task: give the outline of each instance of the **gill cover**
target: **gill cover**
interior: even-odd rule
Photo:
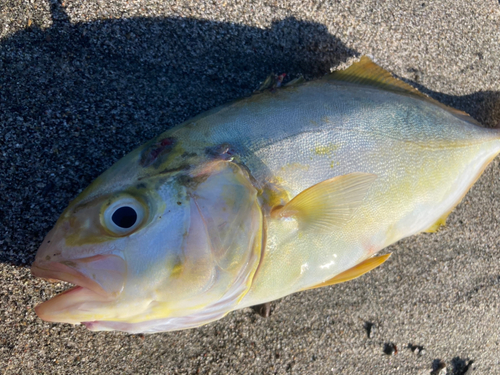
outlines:
[[[257,191],[250,182],[245,172],[234,163],[222,161],[210,163],[197,172],[196,170],[185,183],[189,208],[189,227],[184,240],[180,264],[173,269],[169,287],[178,297],[196,294],[196,298],[193,302],[196,307],[214,301],[214,293],[221,297],[230,291],[236,299],[242,298],[248,289],[260,259],[262,240],[262,214],[257,198]],[[199,285],[186,280],[199,280]],[[192,304],[184,298],[186,306]],[[189,289],[180,293],[185,286]],[[204,294],[198,294],[203,290]]]

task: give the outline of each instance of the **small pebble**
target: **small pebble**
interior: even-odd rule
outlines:
[[[411,344],[408,346],[413,353],[419,356],[422,356],[426,354],[426,353],[425,349],[421,346],[415,345],[411,345]]]
[[[368,336],[369,338],[373,338],[376,334],[378,329],[377,328],[375,325],[372,325],[370,331],[369,329]]]
[[[441,361],[431,373],[431,375],[446,375],[447,373],[446,365],[445,363]]]
[[[363,326],[363,328],[366,330],[367,336],[370,340],[371,339],[375,336],[377,332],[377,328],[375,324],[370,322],[365,322]]]
[[[398,350],[396,345],[393,343],[387,343],[385,344],[384,345],[384,353],[388,355],[396,355],[398,354]]]
[[[475,362],[471,360],[472,361],[469,361],[466,367],[465,371],[463,375],[472,375],[473,373],[473,369],[472,364]]]

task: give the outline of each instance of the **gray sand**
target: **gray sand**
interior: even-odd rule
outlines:
[[[347,64],[352,57],[370,53],[379,64],[436,99],[467,112],[488,126],[500,123],[500,5],[497,0],[455,1],[404,0],[370,1],[206,1],[90,0],[86,1],[0,0],[0,373],[125,374],[431,374],[444,362],[449,374],[464,374],[470,359],[474,361],[472,374],[500,374],[500,247],[500,160],[495,160],[450,217],[446,228],[435,234],[422,234],[402,241],[387,250],[395,254],[382,267],[352,282],[289,296],[274,303],[272,317],[263,320],[250,309],[233,312],[220,321],[198,329],[146,336],[117,333],[92,333],[79,326],[44,323],[35,316],[33,307],[68,286],[33,279],[28,268],[40,243],[68,202],[98,175],[127,152],[171,126],[212,107],[251,93],[270,72],[313,78]],[[399,349],[397,355],[388,355],[391,351],[391,342]],[[422,346],[424,352],[412,351],[409,346]],[[369,338],[365,327],[374,324]]]

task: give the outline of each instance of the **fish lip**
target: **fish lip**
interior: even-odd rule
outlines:
[[[52,281],[62,281],[70,283],[78,287],[88,289],[97,294],[108,299],[117,298],[124,288],[125,280],[126,266],[125,261],[121,257],[114,255],[96,255],[90,257],[60,261],[47,261],[37,260],[32,264],[31,271],[33,276],[38,277]],[[115,278],[114,282],[110,282],[106,278],[105,273],[109,273],[109,271],[114,272],[114,276],[118,275],[118,279]],[[104,269],[88,269],[88,267],[100,263],[104,263]],[[81,271],[82,270],[92,274],[93,278]],[[106,265],[111,266],[111,270],[106,269]],[[99,273],[104,275],[99,281]],[[97,277],[93,271],[98,271]]]
[[[96,293],[89,289],[79,286],[75,286],[42,303],[37,305],[34,310],[38,317],[45,321],[62,323],[79,324],[83,321],[87,321],[89,316],[89,305],[107,303],[115,299],[111,297],[104,297]]]
[[[78,287],[89,289],[98,294],[104,297],[110,297],[110,293],[106,292],[97,282],[77,270],[66,265],[60,262],[39,262],[35,261],[32,265],[31,272],[33,276],[48,280],[52,282],[59,281],[67,282],[76,286],[59,294],[60,295],[64,294]]]

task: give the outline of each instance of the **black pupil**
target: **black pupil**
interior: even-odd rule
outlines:
[[[137,213],[133,208],[126,206],[118,208],[112,215],[112,220],[118,227],[126,229],[132,227],[136,223],[137,219]]]

